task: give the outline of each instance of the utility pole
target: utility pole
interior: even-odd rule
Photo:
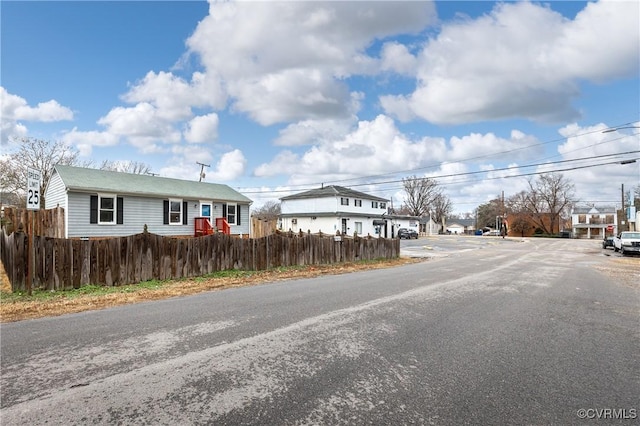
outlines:
[[[205,166],[208,167],[210,167],[211,166],[203,163],[197,162],[196,163],[201,166],[201,169],[199,181],[200,183],[205,176],[205,175],[203,170]]]
[[[621,189],[621,216],[622,218],[620,226],[620,231],[626,231],[626,218],[625,205],[624,188],[624,184],[622,184]]]

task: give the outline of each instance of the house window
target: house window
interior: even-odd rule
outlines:
[[[385,202],[381,202],[380,204],[380,208],[383,209],[387,208],[386,207],[386,203]]]
[[[354,223],[355,227],[355,231],[358,235],[362,235],[362,222],[356,222]]]
[[[169,199],[169,224],[182,224],[182,200]]]
[[[236,223],[237,212],[237,208],[236,204],[227,204],[227,221],[230,225],[233,224],[235,225]]]
[[[123,197],[117,197],[114,195],[101,194],[97,195],[90,195],[90,201],[89,224],[104,224],[108,225],[115,224],[124,224],[124,202]]]
[[[348,206],[349,204],[349,199],[344,197],[341,197],[341,205],[345,205]]]
[[[376,201],[372,201],[372,208],[378,208],[378,202]]]
[[[362,205],[362,200],[356,199],[354,201],[354,206],[359,207],[363,206]]]
[[[98,195],[99,202],[98,203],[99,207],[98,222],[100,224],[115,224],[116,214],[116,197],[111,195]]]

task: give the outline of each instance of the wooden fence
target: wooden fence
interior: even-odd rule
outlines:
[[[124,237],[92,240],[62,239],[43,237],[34,237],[35,266],[32,281],[32,289],[58,290],[77,288],[87,284],[119,286],[155,279],[161,280],[200,276],[218,271],[234,269],[247,270],[260,270],[297,265],[330,264],[350,261],[398,258],[400,249],[399,241],[395,239],[360,238],[288,233],[277,233],[258,239],[242,239],[220,233],[194,238],[173,238],[147,233]],[[16,232],[8,236],[3,231],[0,239],[3,263],[12,286],[12,291],[24,291],[26,287],[27,261],[27,237],[25,233]]]
[[[252,215],[251,220],[252,225],[251,226],[252,238],[259,238],[271,235],[277,232],[277,225],[278,219],[276,218],[264,219],[266,218],[258,218]]]
[[[3,212],[3,226],[8,234],[18,229],[19,225],[23,225],[25,232],[29,233],[33,225],[33,235],[43,236],[55,238],[64,238],[65,232],[64,209],[60,207],[45,210],[43,209],[35,211],[23,208],[11,207],[5,206]]]
[[[27,271],[27,262],[28,258],[27,243],[27,237],[20,227],[19,232],[14,232],[8,235],[3,228],[0,234],[0,257],[6,274],[12,286],[12,290],[16,291],[13,283],[19,284],[23,289],[25,285],[25,278]]]

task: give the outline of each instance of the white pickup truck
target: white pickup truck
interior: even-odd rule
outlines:
[[[631,253],[640,253],[640,231],[623,231],[616,236],[613,241],[614,245],[614,251],[617,252],[619,251],[623,255]]]

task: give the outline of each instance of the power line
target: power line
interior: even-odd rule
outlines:
[[[566,139],[586,136],[592,134],[598,134],[602,133],[602,129],[600,129],[551,140],[508,150],[471,157],[457,161],[455,163],[463,163],[476,160],[500,156],[518,151],[529,149],[566,140]],[[437,167],[442,163],[434,163],[434,164],[418,168],[398,171],[375,175],[344,179],[328,181],[328,183],[335,183],[380,177],[399,174],[405,174],[429,169]],[[624,136],[604,141],[585,147],[579,148],[570,152],[595,146],[603,143],[607,143],[626,138],[627,136]],[[614,126],[612,128],[620,127],[635,123],[636,122],[630,122]],[[543,158],[543,159],[552,158],[556,156]]]
[[[591,131],[572,135],[522,147],[512,149],[468,158],[456,161],[456,163],[465,163],[474,160],[501,156],[513,152],[537,147],[566,140],[570,138],[575,138],[603,132],[601,129]],[[364,176],[326,181],[321,182],[324,184],[338,183],[354,181],[359,181],[401,174],[406,174],[438,167],[443,163],[434,163],[434,164],[418,168],[391,172],[381,174]],[[320,184],[303,184],[299,185],[288,185],[288,190],[269,190],[270,193],[289,193],[293,191],[303,191],[316,188]],[[603,141],[584,147],[578,148],[568,152],[573,152],[606,143],[608,143],[628,137],[629,135]],[[610,128],[618,128],[631,125],[636,123],[636,121],[632,121],[611,126]],[[240,187],[236,188],[247,194],[261,194],[266,191],[247,191]],[[370,183],[354,184],[348,186],[354,186],[379,185],[375,181]],[[542,158],[542,160],[556,157],[560,154],[549,157]],[[567,162],[573,160],[563,160]],[[531,166],[521,166],[525,168]],[[501,169],[492,169],[495,171]],[[630,136],[639,134],[635,133]]]
[[[639,150],[585,157],[575,159],[561,160],[553,162],[536,163],[522,166],[512,166],[488,170],[484,170],[432,176],[431,178],[436,180],[441,179],[456,177],[470,176],[504,171],[525,169],[535,167],[574,162],[589,160],[600,159],[624,155],[640,153],[640,150]],[[577,166],[561,169],[557,169],[545,171],[540,171],[499,176],[489,177],[484,178],[483,180],[491,180],[511,178],[528,176],[540,174],[575,170],[619,163],[624,159],[618,159],[614,161]],[[375,186],[387,184],[396,184],[404,182],[406,178],[386,181],[362,183],[350,185],[350,187]],[[469,180],[460,180],[451,182],[438,182],[439,185],[443,186],[464,183]],[[290,193],[292,189],[284,190],[271,190],[270,193]],[[246,194],[259,194],[265,191],[242,191]],[[636,161],[640,159],[640,158],[625,158],[624,161]],[[307,186],[307,190],[313,189],[318,186]],[[402,189],[401,185],[398,189]]]

